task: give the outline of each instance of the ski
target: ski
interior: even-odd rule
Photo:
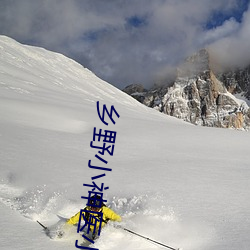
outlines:
[[[65,221],[67,221],[69,218],[65,216],[57,214],[57,216],[60,220]]]

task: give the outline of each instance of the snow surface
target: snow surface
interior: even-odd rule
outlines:
[[[7,37],[0,36],[0,181],[0,197],[1,227],[0,249],[76,249],[74,243],[79,237],[75,227],[70,228],[62,239],[51,239],[44,234],[42,228],[36,223],[37,219],[52,228],[58,220],[57,214],[69,217],[79,211],[87,203],[80,196],[87,196],[88,189],[82,183],[91,183],[91,177],[104,172],[88,168],[88,160],[95,159],[96,149],[90,147],[94,127],[117,131],[114,156],[105,156],[111,170],[102,180],[109,189],[104,192],[108,205],[123,217],[122,226],[164,244],[185,250],[225,250],[250,250],[250,183],[249,150],[250,136],[248,132],[194,126],[145,107],[124,93],[98,78],[91,72],[75,62],[61,55],[39,48],[22,45]],[[108,224],[93,247],[102,250],[165,249],[160,246]],[[105,126],[97,116],[96,101],[108,106],[113,105],[120,115],[119,119],[114,116],[116,123]]]

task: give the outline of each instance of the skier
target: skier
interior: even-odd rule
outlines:
[[[70,218],[66,223],[69,225],[74,225],[78,223],[79,223],[80,215],[81,214],[86,224],[89,224],[89,228],[91,232],[88,236],[92,238],[93,240],[96,238],[98,229],[99,229],[101,222],[101,228],[102,228],[106,225],[109,220],[114,221],[121,222],[122,218],[112,210],[105,205],[102,201],[101,197],[99,196],[92,197],[94,196],[92,196],[89,203],[91,205],[84,208],[85,212],[79,212]],[[85,229],[85,235],[87,232],[86,227]]]

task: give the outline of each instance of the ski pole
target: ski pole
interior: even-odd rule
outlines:
[[[43,227],[45,231],[46,230],[49,229],[37,220],[37,223]]]
[[[52,236],[50,235],[50,231],[48,227],[44,226],[42,223],[37,220],[37,223],[41,226],[42,226],[44,230],[46,235],[52,239]]]
[[[174,248],[161,243],[156,241],[144,236],[134,232],[128,229],[121,227],[122,229],[132,234],[136,235],[145,239],[149,241],[153,242],[169,249],[174,250],[181,250],[178,248]]]

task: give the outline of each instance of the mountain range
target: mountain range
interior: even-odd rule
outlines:
[[[249,129],[250,125],[250,111],[249,107],[250,99],[250,66],[244,68],[220,70],[216,67],[211,55],[207,49],[203,49],[189,57],[177,68],[175,80],[170,84],[155,85],[151,89],[147,90],[141,84],[133,84],[126,87],[123,91],[130,95],[145,105],[168,115],[176,117],[196,125],[215,127],[241,129]]]

